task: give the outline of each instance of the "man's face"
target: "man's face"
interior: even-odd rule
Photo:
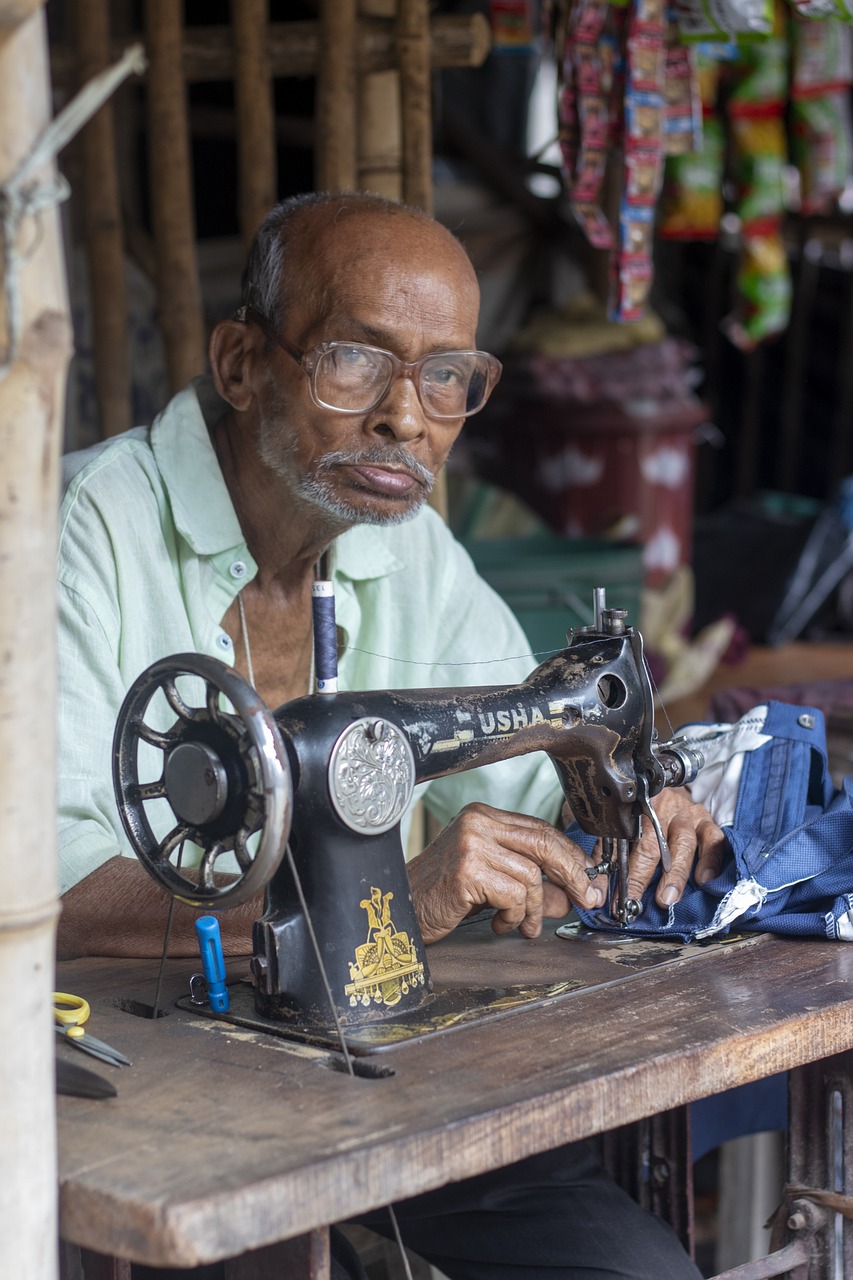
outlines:
[[[406,362],[428,354],[475,347],[479,296],[474,274],[463,251],[433,225],[402,217],[380,218],[357,214],[322,228],[311,237],[312,278],[317,282],[287,310],[281,333],[303,351],[329,341],[361,342],[387,350]],[[460,430],[464,419],[434,420],[424,412],[411,379],[397,378],[379,405],[366,414],[342,414],[316,406],[311,396],[309,379],[288,354],[272,346],[266,366],[266,387],[258,399],[260,415],[259,450],[263,464],[283,481],[288,491],[342,523],[392,524],[410,518],[423,503]]]

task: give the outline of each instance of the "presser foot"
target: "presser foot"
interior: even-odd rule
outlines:
[[[600,911],[596,918],[599,923],[611,927],[615,923],[624,928],[634,922],[642,913],[643,907],[640,901],[624,896],[628,877],[628,860],[629,842],[621,839],[615,841],[604,837],[602,860],[593,867],[586,868],[586,874],[592,882],[600,874],[616,878],[615,890],[612,890],[609,914]]]

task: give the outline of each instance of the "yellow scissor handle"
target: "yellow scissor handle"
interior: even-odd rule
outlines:
[[[82,1025],[90,1016],[90,1007],[87,1001],[81,997],[71,994],[59,992],[53,992],[54,1016],[56,1021],[69,1028],[68,1035],[83,1035]]]

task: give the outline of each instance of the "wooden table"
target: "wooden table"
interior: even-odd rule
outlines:
[[[59,965],[58,988],[86,995],[92,1006],[92,1031],[133,1058],[132,1068],[102,1070],[119,1086],[116,1100],[59,1099],[60,1207],[62,1237],[102,1253],[159,1265],[187,1266],[253,1251],[258,1270],[232,1273],[263,1275],[264,1247],[293,1236],[320,1248],[325,1224],[777,1072],[842,1053],[853,1046],[853,948],[823,941],[792,941],[761,935],[703,949],[656,942],[560,939],[549,929],[541,939],[495,938],[485,924],[466,925],[427,953],[436,986],[506,987],[506,1004],[533,990],[540,1002],[384,1050],[366,1059],[378,1071],[374,1079],[342,1075],[338,1056],[215,1022],[176,1008],[156,1022],[122,1011],[121,1003],[152,1000],[157,966],[154,962],[77,961]],[[165,979],[169,1001],[187,988],[190,962],[171,962]],[[578,984],[555,995],[557,984]]]

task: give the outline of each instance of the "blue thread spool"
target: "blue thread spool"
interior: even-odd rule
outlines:
[[[230,1003],[229,995],[225,980],[225,965],[221,942],[219,920],[212,916],[198,917],[195,927],[200,949],[202,965],[207,986],[208,998],[211,1008],[218,1013],[228,1011]]]
[[[314,640],[314,654],[316,689],[318,693],[335,693],[338,689],[337,646],[334,587],[330,580],[318,580],[312,584],[312,605]]]

